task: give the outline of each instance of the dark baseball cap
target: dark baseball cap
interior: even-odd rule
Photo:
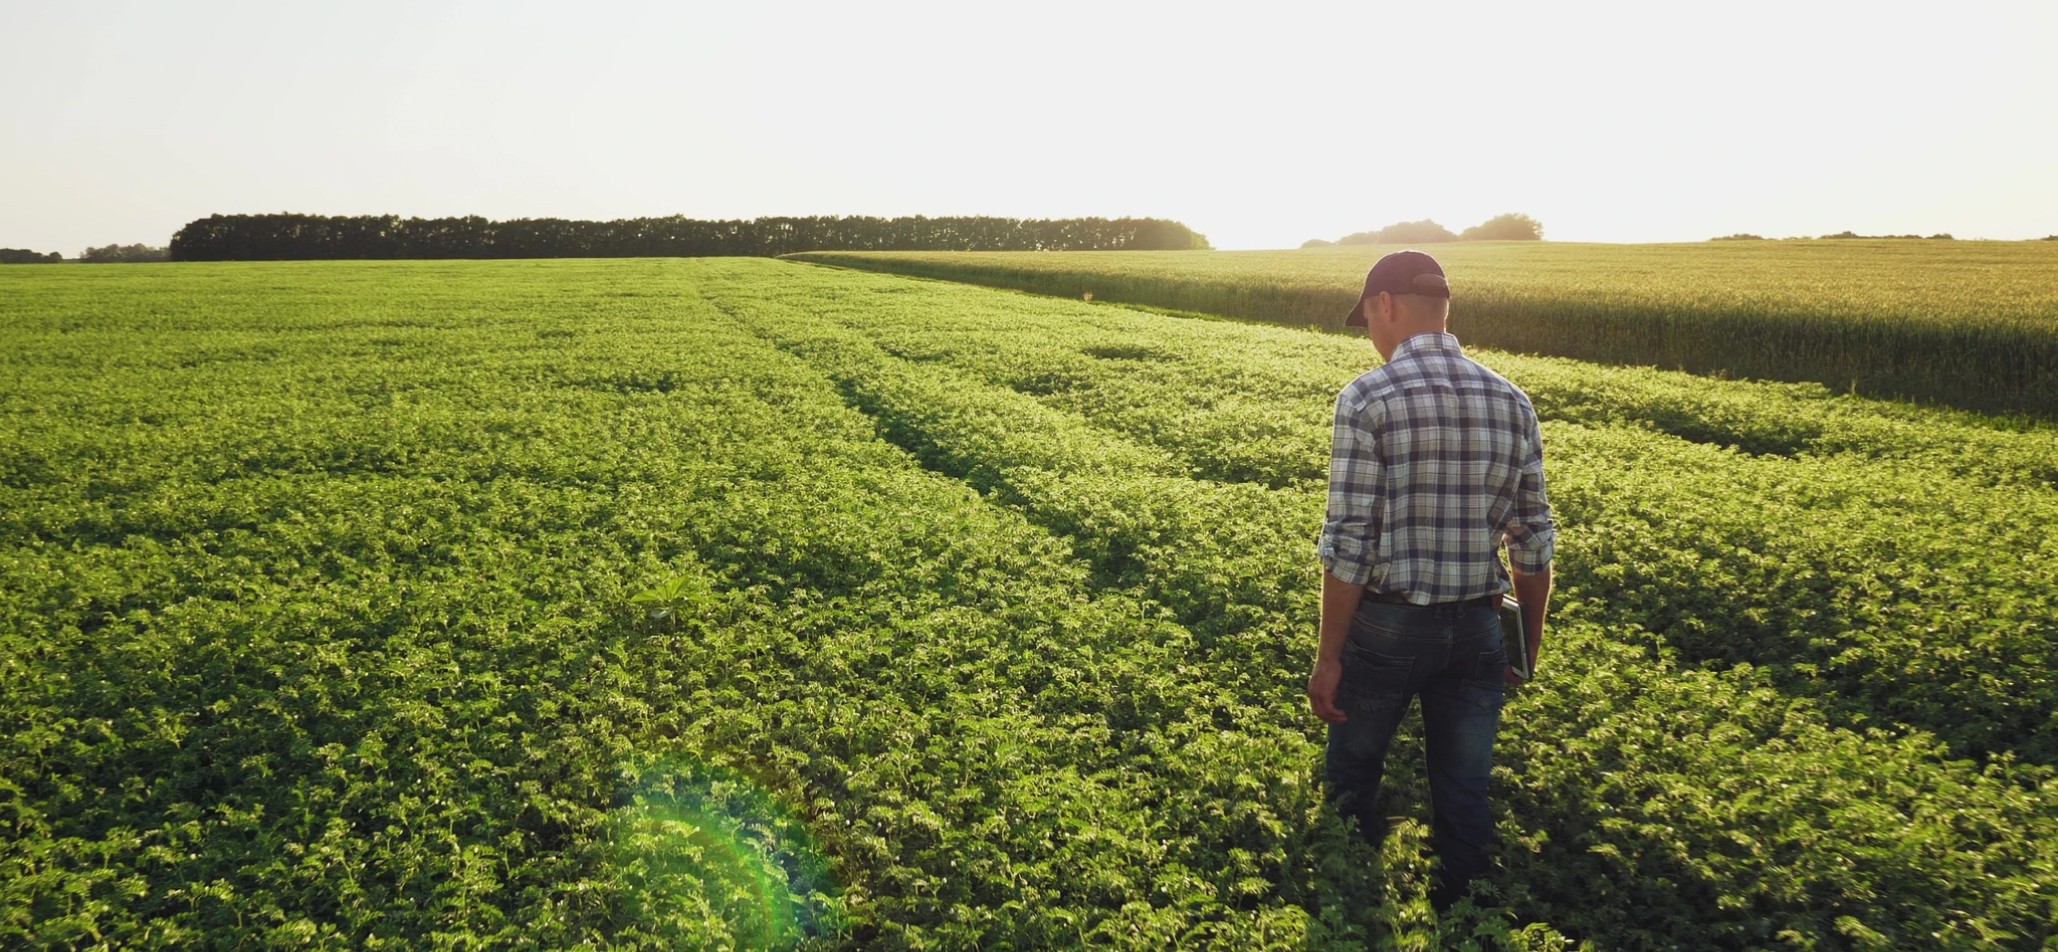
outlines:
[[[1397,295],[1410,294],[1449,299],[1451,292],[1444,272],[1436,260],[1424,252],[1410,249],[1390,253],[1381,258],[1368,273],[1362,294],[1345,319],[1345,327],[1365,327],[1363,301],[1382,292]]]

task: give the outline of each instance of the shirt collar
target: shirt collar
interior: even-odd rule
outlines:
[[[1425,332],[1408,338],[1397,345],[1390,362],[1395,362],[1419,353],[1427,353],[1431,352],[1457,354],[1460,350],[1457,338],[1448,332]]]

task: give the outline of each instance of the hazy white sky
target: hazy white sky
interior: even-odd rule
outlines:
[[[75,254],[89,244],[164,243],[181,224],[217,211],[609,218],[681,214],[698,219],[817,214],[1167,217],[1184,221],[1224,248],[1284,247],[1427,216],[1457,230],[1508,210],[1538,217],[1552,240],[1692,241],[1743,230],[1779,237],[1845,230],[2030,239],[2058,231],[2058,2],[1503,2],[983,3],[518,2],[481,0],[186,2],[0,0],[0,246]]]

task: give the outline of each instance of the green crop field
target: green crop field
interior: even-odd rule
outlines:
[[[1212,948],[2045,949],[2058,945],[2058,426],[1872,400],[1815,383],[1766,384],[1476,350],[1535,399],[1559,523],[1559,598],[1538,681],[1511,694],[1493,776],[1502,845],[1495,905],[1437,925],[1427,906],[1426,804],[1411,728],[1394,754],[1389,813],[1410,818],[1377,852],[1356,843],[1320,802],[1321,726],[1306,712],[1331,399],[1378,356],[1360,339],[781,261],[628,260],[137,265],[0,272],[0,947]],[[1992,326],[2033,325],[2035,303]],[[1341,274],[1364,259],[1310,256]]]
[[[1670,245],[1599,245],[1529,242],[1467,242],[1429,246],[1451,273],[1456,309],[1478,344],[1518,352],[1774,380],[1814,382],[1865,395],[1898,396],[1976,410],[2058,417],[2058,242],[1887,240],[1733,241]],[[815,252],[791,256],[802,260],[963,281],[1036,292],[1307,326],[1335,326],[1357,295],[1368,267],[1390,247],[1354,246],[1282,252],[1020,253]]]

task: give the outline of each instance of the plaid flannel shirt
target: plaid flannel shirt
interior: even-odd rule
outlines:
[[[1417,334],[1399,344],[1388,363],[1364,374],[1343,389],[1336,402],[1327,514],[1317,549],[1329,573],[1375,592],[1400,594],[1413,604],[1434,604],[1498,595],[1512,586],[1497,553],[1505,544],[1513,567],[1525,573],[1542,572],[1553,559],[1556,530],[1545,494],[1541,437],[1533,407],[1523,391],[1504,378],[1464,356],[1452,334]]]

